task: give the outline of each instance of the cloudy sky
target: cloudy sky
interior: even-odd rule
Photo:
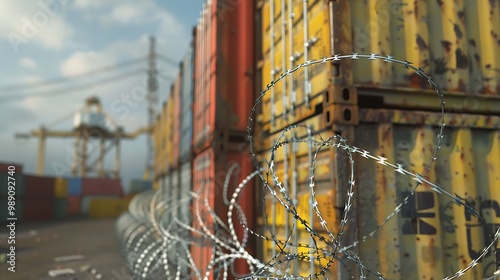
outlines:
[[[95,95],[99,97],[104,108],[115,120],[129,132],[147,124],[147,101],[127,101],[133,90],[144,86],[148,37],[152,35],[157,38],[157,53],[167,58],[159,61],[158,67],[161,74],[159,95],[161,102],[165,100],[172,81],[171,77],[177,75],[177,68],[166,60],[180,61],[190,41],[191,31],[197,20],[204,0],[175,1],[131,0],[19,0],[0,2],[0,162],[22,163],[27,173],[34,173],[36,168],[38,140],[34,138],[28,139],[15,139],[15,133],[26,133],[43,125],[55,130],[71,130],[74,112],[83,105],[86,98]],[[146,158],[146,139],[144,135],[134,140],[122,141],[122,174],[124,178],[143,177]],[[54,175],[62,172],[64,177],[69,175],[69,151],[73,145],[73,139],[63,139],[49,138],[46,147],[45,174]],[[108,69],[88,76],[81,75],[101,68]],[[105,167],[112,168],[112,156]],[[55,79],[53,83],[48,84],[43,81]],[[127,63],[141,59],[136,63]],[[116,65],[124,66],[107,68]]]

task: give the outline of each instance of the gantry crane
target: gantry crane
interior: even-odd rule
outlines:
[[[39,137],[39,142],[36,174],[43,175],[45,158],[45,143],[47,137],[71,138],[75,138],[75,145],[71,170],[72,176],[76,176],[87,177],[90,173],[95,172],[97,177],[119,177],[120,161],[120,141],[123,139],[132,139],[142,134],[151,134],[152,127],[140,128],[132,133],[126,133],[122,127],[116,125],[112,118],[107,115],[102,109],[101,105],[97,97],[91,97],[86,100],[84,109],[76,113],[74,119],[74,128],[70,131],[65,131],[49,130],[42,126],[40,129],[32,131],[26,134],[16,134],[16,137],[20,138]],[[105,155],[114,148],[116,149],[114,168],[112,172],[107,172],[104,168]],[[89,164],[88,160],[91,152],[95,150],[95,143],[98,143],[98,155],[96,159]],[[107,146],[105,142],[110,142]]]

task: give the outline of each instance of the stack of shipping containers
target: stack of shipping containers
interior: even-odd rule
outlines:
[[[307,61],[340,54],[378,54],[412,62],[430,75],[445,93],[445,136],[437,158],[427,176],[431,182],[436,182],[449,192],[464,198],[483,215],[492,231],[500,226],[500,115],[500,43],[500,10],[497,3],[485,1],[419,1],[403,4],[397,1],[266,0],[257,2],[257,88],[261,90],[287,70]],[[325,139],[335,134],[341,135],[353,146],[393,163],[399,163],[413,173],[423,174],[431,159],[441,115],[439,99],[426,80],[410,69],[378,59],[344,59],[303,68],[281,81],[264,96],[257,118],[256,138],[260,158],[269,158],[270,150],[282,129],[291,124],[309,124]],[[355,246],[355,251],[365,266],[381,272],[387,279],[440,279],[466,267],[490,241],[476,219],[446,197],[438,194],[424,183],[400,212],[371,237]],[[388,167],[355,153],[355,199],[347,226],[346,245],[363,237],[376,229],[414,187],[416,182]],[[339,149],[323,148],[316,158],[315,181],[316,201],[331,230],[337,232],[345,201],[351,168],[345,152]],[[276,151],[275,169],[291,198],[296,201],[299,214],[313,225],[316,231],[325,234],[318,220],[310,221],[312,202],[309,196],[309,167],[313,163],[308,143],[290,143]],[[292,233],[291,243],[309,243],[309,234],[300,226],[293,228],[292,217],[286,215],[282,206],[269,198],[266,202],[267,220],[280,240],[286,240]],[[481,279],[495,272],[494,255],[489,253],[482,262],[467,272],[463,279]],[[359,270],[351,261],[347,268],[336,261],[328,279],[346,279],[351,275],[358,279]],[[319,268],[318,263],[306,260],[292,262],[292,271],[305,276]],[[260,246],[264,262],[269,260],[280,250],[271,242],[264,242]],[[314,137],[305,129],[296,129],[286,134],[287,139]],[[301,252],[300,248],[286,247],[291,252]],[[260,224],[265,225],[265,217],[261,210]]]
[[[125,198],[120,180],[116,179],[92,178],[73,178],[53,177],[23,174],[23,169],[21,165],[5,163],[0,163],[0,177],[7,181],[8,177],[13,177],[9,180],[13,189],[3,188],[0,197],[6,206],[9,199],[15,201],[15,211],[11,211],[18,220],[29,222],[46,221],[76,216],[89,216],[93,218],[102,218],[117,217],[127,209],[131,196],[141,191],[152,189],[150,182],[135,180],[131,181],[132,194]],[[0,212],[1,217],[5,218],[9,215],[7,207]]]
[[[192,189],[191,180],[192,172],[191,168],[192,152],[192,148],[191,144],[192,140],[193,114],[192,105],[193,107],[193,98],[194,86],[193,73],[194,69],[195,41],[196,32],[193,28],[192,40],[189,45],[187,51],[183,60],[181,69],[182,73],[180,107],[180,133],[179,156],[179,197],[180,201],[179,212],[179,219],[184,222],[190,224],[190,200],[188,200]]]
[[[222,192],[224,179],[233,164],[238,165],[238,171],[232,178],[233,191],[236,183],[241,181],[252,172],[253,168],[246,141],[246,133],[247,121],[254,98],[254,85],[252,68],[254,61],[253,45],[254,31],[254,1],[239,1],[235,4],[231,5],[223,1],[206,1],[196,28],[194,59],[194,82],[193,125],[192,146],[193,150],[192,175],[193,191],[200,195],[200,201],[194,200],[193,204],[198,204],[205,224],[214,231],[214,227],[207,209],[203,205],[203,200],[208,199],[209,205],[223,221],[227,221],[227,206],[223,204]],[[201,246],[191,246],[191,253],[197,267],[201,269],[202,275],[208,265],[212,251],[209,243]],[[247,216],[249,226],[253,229],[253,200],[241,200],[241,207],[251,216]],[[242,262],[236,262],[236,273],[248,272],[247,266]],[[235,218],[234,222],[238,235],[242,236],[243,229]],[[252,191],[249,187],[242,195],[253,197]],[[198,223],[193,213],[193,227],[200,228]],[[253,245],[249,244],[248,251],[253,252]]]

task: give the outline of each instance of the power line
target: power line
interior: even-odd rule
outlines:
[[[112,77],[107,78],[99,81],[85,84],[78,86],[73,87],[47,91],[34,93],[32,94],[16,95],[4,96],[0,96],[0,101],[2,105],[10,101],[12,101],[36,96],[47,97],[59,95],[67,93],[72,93],[81,90],[85,89],[99,86],[111,83],[115,81],[121,80],[128,77],[134,76],[138,74],[144,73],[144,70],[137,70],[119,75]]]
[[[72,77],[59,77],[31,83],[27,84],[23,84],[11,85],[0,87],[0,92],[5,91],[9,91],[9,92],[22,90],[29,89],[33,87],[47,86],[48,85],[71,81],[78,79],[105,72],[116,70],[136,64],[140,62],[145,62],[145,57],[140,58],[113,65],[100,68],[90,71],[76,75]]]
[[[165,62],[171,65],[178,67],[181,62],[182,61],[176,61],[173,59],[167,57],[160,54],[156,54],[156,57]]]

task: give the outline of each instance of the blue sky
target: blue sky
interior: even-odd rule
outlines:
[[[73,120],[72,113],[82,106],[87,96],[98,95],[104,108],[127,131],[132,131],[147,124],[147,101],[139,101],[128,107],[127,113],[116,110],[116,104],[124,104],[123,97],[130,94],[134,88],[143,87],[145,73],[100,86],[98,81],[135,70],[145,70],[146,62],[108,73],[102,73],[82,79],[75,79],[74,76],[103,67],[114,65],[147,56],[148,36],[155,36],[157,40],[157,53],[179,62],[184,55],[190,40],[192,27],[196,24],[204,0],[175,1],[93,0],[17,0],[19,1],[0,1],[0,81],[0,161],[22,163],[27,173],[35,173],[38,141],[35,137],[28,140],[15,139],[14,134],[18,132],[29,132],[43,125],[48,126],[65,116],[70,116],[64,121],[50,128],[58,130],[71,130]],[[146,155],[146,138],[142,136],[133,141],[127,140],[122,142],[122,178],[143,177]],[[68,147],[72,147],[74,140],[49,138],[46,147],[45,174],[56,175],[54,168],[58,163],[65,165],[68,154]],[[44,87],[32,86],[25,88],[5,88],[14,85],[28,85],[45,80],[60,77],[67,79],[64,83]],[[177,68],[160,60],[158,67],[162,77],[176,76]],[[165,100],[172,81],[167,78],[160,78],[160,101]],[[55,91],[64,92],[58,95],[21,98],[20,95],[43,94]],[[66,90],[81,84],[90,84],[88,88],[66,92]],[[112,168],[112,156],[107,162],[107,169]]]

